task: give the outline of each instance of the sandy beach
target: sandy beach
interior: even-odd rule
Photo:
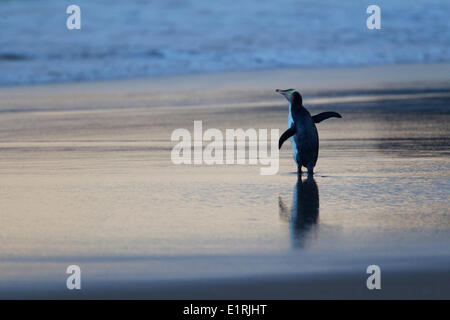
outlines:
[[[0,274],[0,298],[108,298],[243,299],[450,298],[449,146],[450,142],[450,64],[443,64],[387,65],[373,67],[284,69],[158,77],[127,80],[12,86],[0,87]],[[286,101],[274,89],[295,87],[303,93],[305,107],[313,114],[330,110],[342,113],[343,119],[331,119],[317,125],[320,137],[320,152],[314,179],[298,185],[289,143],[282,147],[278,175],[260,176],[259,165],[174,165],[169,157],[172,149],[171,133],[178,128],[193,130],[193,120],[202,120],[204,128],[247,128],[286,129],[288,112]],[[82,272],[82,290],[75,292],[66,290],[66,267],[71,264],[80,265]],[[371,291],[366,288],[367,265],[380,265],[382,276],[382,290]],[[312,209],[293,199],[299,193],[317,199],[317,206]],[[316,217],[314,222],[303,223],[295,214],[302,210]]]

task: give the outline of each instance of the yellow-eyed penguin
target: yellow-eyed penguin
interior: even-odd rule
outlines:
[[[297,162],[298,172],[301,176],[302,166],[306,167],[308,171],[308,174],[312,174],[317,161],[319,148],[319,139],[317,129],[315,124],[332,117],[342,118],[342,116],[335,112],[326,112],[320,113],[314,116],[311,116],[308,110],[303,106],[302,97],[300,93],[294,89],[289,89],[283,90],[277,89],[276,91],[284,96],[289,101],[289,107],[288,128],[282,135],[279,140],[279,150],[286,139],[290,138],[294,160]]]

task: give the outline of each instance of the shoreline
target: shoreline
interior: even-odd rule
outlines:
[[[313,67],[307,68],[290,67],[258,70],[230,71],[173,75],[165,75],[150,77],[110,79],[64,82],[58,83],[37,83],[1,85],[0,92],[10,89],[33,88],[59,87],[63,88],[72,86],[78,89],[86,89],[91,86],[97,85],[102,89],[109,86],[114,87],[123,83],[127,83],[135,85],[155,85],[155,90],[161,90],[169,83],[179,88],[188,90],[197,88],[190,83],[194,82],[204,86],[209,89],[216,89],[222,85],[230,87],[227,83],[232,82],[234,86],[244,85],[248,88],[253,89],[264,88],[268,86],[266,78],[270,77],[275,83],[297,82],[303,89],[312,90],[318,87],[322,90],[329,90],[334,88],[340,90],[347,88],[349,84],[355,85],[354,89],[364,89],[368,87],[377,88],[389,87],[389,85],[413,84],[419,86],[426,83],[447,84],[450,80],[450,61],[440,63],[416,64],[393,64],[369,66],[331,67],[317,68]],[[411,80],[411,75],[414,75],[414,81]],[[324,80],[323,76],[327,76]]]
[[[351,102],[364,102],[378,100],[427,98],[435,95],[446,97],[450,82],[450,63],[422,65],[395,65],[355,68],[307,69],[286,69],[221,73],[163,77],[157,78],[88,82],[31,85],[7,87],[0,87],[0,113],[45,112],[65,111],[76,112],[94,112],[130,110],[143,110],[149,108],[179,107],[183,109],[194,108],[203,108],[207,105],[219,108],[228,107],[271,107],[283,104],[274,90],[278,88],[294,87],[302,91],[306,105],[320,105]]]

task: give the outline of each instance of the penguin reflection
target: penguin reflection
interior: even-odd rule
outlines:
[[[299,176],[296,186],[294,188],[292,204],[290,215],[281,197],[279,197],[279,209],[280,219],[288,220],[290,224],[291,240],[292,246],[295,248],[303,248],[307,240],[316,234],[319,212],[319,197],[317,185],[312,175],[309,175],[303,182],[301,176]]]

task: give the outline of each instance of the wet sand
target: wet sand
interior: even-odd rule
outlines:
[[[0,297],[86,298],[340,298],[347,297],[378,298],[449,298],[450,258],[449,175],[450,66],[442,65],[388,66],[378,68],[282,70],[117,81],[0,88],[0,194],[1,200]],[[174,165],[170,159],[172,130],[179,128],[193,129],[193,120],[202,120],[204,128],[261,128],[286,130],[288,105],[273,89],[292,87],[302,90],[305,105],[313,114],[328,110],[338,111],[343,117],[318,124],[321,147],[315,177],[298,184],[288,142],[281,151],[279,174],[261,177],[258,165]],[[76,293],[65,289],[65,267],[77,263],[82,269],[82,290]],[[382,290],[375,292],[366,289],[366,266],[378,264],[382,271]]]

